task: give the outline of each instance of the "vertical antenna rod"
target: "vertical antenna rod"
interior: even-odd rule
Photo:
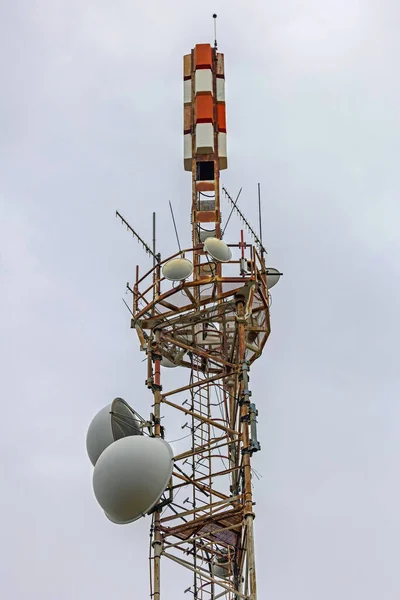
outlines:
[[[260,183],[258,183],[258,199],[259,217],[259,227],[260,237],[261,247],[262,245],[262,225],[261,206],[261,200],[260,187]]]
[[[155,266],[156,262],[156,214],[157,213],[153,212],[153,266]]]
[[[214,13],[213,15],[214,23],[214,48],[217,49],[217,37],[216,30],[217,14]]]
[[[178,233],[176,224],[173,210],[172,205],[170,200],[169,203],[172,218],[176,236],[179,250],[180,254],[182,252]]]

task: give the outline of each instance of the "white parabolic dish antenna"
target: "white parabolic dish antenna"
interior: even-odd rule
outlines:
[[[87,451],[89,458],[94,466],[102,453],[108,446],[114,442],[114,439],[111,426],[111,417],[110,413],[111,409],[111,403],[99,411],[95,416],[90,424],[87,432],[86,443]]]
[[[268,267],[267,269],[266,267],[267,281],[267,288],[270,289],[279,281],[280,277],[280,273],[277,269]]]
[[[108,520],[115,524],[120,525],[128,524],[136,520],[136,519],[125,521],[116,520],[104,511],[104,513]]]
[[[134,521],[144,515],[153,508],[166,488],[172,474],[173,464],[173,453],[169,444],[161,438],[153,438],[145,436],[130,436],[119,439],[105,450],[97,461],[93,475],[93,489],[97,500],[109,519],[115,523],[126,523]]]
[[[214,259],[219,262],[228,262],[232,257],[232,253],[230,249],[224,241],[214,237],[210,237],[205,240],[204,245],[204,250]]]
[[[172,259],[165,263],[162,270],[163,276],[167,279],[171,281],[180,281],[184,280],[190,276],[193,272],[194,267],[192,262],[185,258],[180,257]]]
[[[121,398],[115,398],[111,405],[111,425],[113,436],[115,441],[123,437],[134,435],[142,435],[142,431],[140,427],[139,421],[136,417],[134,412],[127,402]]]
[[[104,450],[109,446],[117,439],[123,435],[137,435],[141,433],[139,422],[135,419],[134,427],[122,434],[115,436],[113,421],[111,413],[112,412],[115,400],[113,403],[106,406],[97,413],[90,424],[87,432],[86,443],[87,451],[89,458],[93,465],[96,465],[97,461]],[[121,399],[115,399],[123,402],[125,402]],[[124,403],[128,409],[130,407],[125,403]],[[117,430],[120,429],[117,425]]]

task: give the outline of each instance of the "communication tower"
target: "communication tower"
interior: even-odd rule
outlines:
[[[261,232],[257,235],[226,190],[222,189],[232,211],[236,210],[250,233],[251,242],[245,242],[243,230],[234,244],[223,240],[226,226],[221,220],[220,172],[227,168],[227,137],[225,107],[225,79],[224,56],[214,45],[198,44],[183,60],[184,112],[184,169],[191,173],[192,185],[191,215],[192,245],[165,259],[156,253],[155,240],[152,248],[144,242],[121,215],[117,214],[153,257],[153,267],[143,274],[137,265],[135,284],[128,287],[133,296],[131,327],[137,332],[141,349],[147,356],[147,386],[153,394],[152,411],[149,420],[143,419],[120,397],[97,414],[88,431],[87,444],[89,456],[94,466],[94,492],[107,517],[115,523],[129,523],[144,515],[151,515],[150,597],[155,600],[162,599],[162,563],[172,561],[191,573],[191,585],[182,591],[199,600],[256,600],[257,594],[251,456],[261,448],[257,435],[257,408],[250,390],[250,370],[253,362],[261,356],[270,332],[270,288],[279,280],[280,272],[267,266]],[[187,449],[174,456],[168,443],[164,439],[163,406],[186,418]],[[162,367],[178,369],[183,382],[178,389],[163,388]]]

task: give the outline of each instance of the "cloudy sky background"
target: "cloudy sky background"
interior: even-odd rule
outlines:
[[[175,248],[167,200],[173,201],[183,243],[190,241],[190,178],[182,167],[182,57],[195,43],[212,41],[212,12],[219,12],[218,42],[226,57],[229,168],[222,180],[233,196],[242,185],[241,207],[255,224],[257,181],[262,185],[265,240],[271,264],[285,273],[273,292],[272,333],[264,355],[252,371],[253,396],[259,408],[262,451],[253,462],[264,478],[254,483],[257,503],[256,536],[260,600],[398,600],[400,594],[399,555],[400,524],[399,281],[400,238],[399,234],[400,82],[398,69],[400,9],[394,0],[316,0],[181,2],[107,0],[17,0],[0,4],[1,74],[0,117],[0,348],[3,419],[0,440],[0,597],[12,600],[125,600],[148,597],[148,521],[118,528],[105,520],[91,492],[91,467],[85,452],[86,428],[95,413],[117,395],[125,398],[142,413],[149,414],[150,396],[144,385],[145,368],[121,298],[138,262],[146,266],[150,261],[113,215],[117,208],[144,237],[151,240],[151,213],[157,210],[160,248],[165,256]],[[186,597],[169,562],[163,562],[164,600]],[[229,239],[238,240],[239,224],[231,221]],[[183,423],[167,422],[170,440]]]

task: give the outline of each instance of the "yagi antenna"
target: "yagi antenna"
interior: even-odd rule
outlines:
[[[176,236],[179,250],[180,253],[182,253],[181,248],[178,232],[176,224],[173,210],[172,205],[170,200],[169,203],[172,218]]]
[[[242,188],[240,188],[235,201],[232,208],[222,233],[221,237],[223,237],[223,236],[228,225],[230,219],[232,215],[237,203],[239,198],[242,191]]]
[[[133,235],[141,244],[144,249],[149,255],[153,256],[154,259],[158,261],[160,257],[153,252],[149,246],[146,243],[130,225],[122,216],[117,210],[116,212],[116,216],[120,218],[123,224],[125,224],[127,228]]]
[[[268,253],[267,252],[261,241],[247,220],[227,191],[225,187],[222,188],[222,189],[224,193],[233,206],[233,207],[236,211],[248,230],[251,234],[256,242],[264,253]]]

